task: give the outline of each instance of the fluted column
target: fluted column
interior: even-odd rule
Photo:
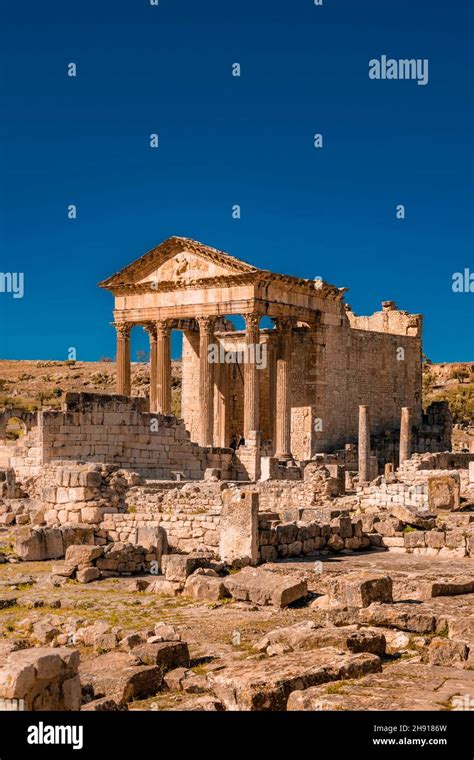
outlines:
[[[149,323],[144,328],[149,335],[150,353],[150,388],[149,392],[150,398],[150,412],[157,412],[157,331],[155,323]]]
[[[405,460],[409,459],[411,455],[412,422],[412,410],[408,407],[403,407],[401,411],[400,443],[399,446],[399,462],[401,466]]]
[[[293,319],[277,319],[277,326],[280,333],[276,367],[276,457],[281,460],[292,460],[291,445],[291,409],[290,386],[290,372]]]
[[[214,401],[214,365],[209,359],[209,347],[212,341],[214,324],[214,317],[198,317],[197,320],[199,327],[199,345],[200,367],[199,387],[200,409],[200,419],[199,442],[201,446],[213,446]]]
[[[130,335],[132,324],[125,322],[116,322],[115,325],[117,336],[116,363],[116,383],[117,393],[120,395],[131,396],[131,376],[130,353]]]
[[[247,438],[250,432],[259,430],[259,380],[257,372],[256,357],[256,345],[260,342],[259,326],[260,316],[254,313],[244,315],[246,330],[245,336],[244,379],[244,437]]]
[[[369,407],[366,405],[359,405],[359,424],[358,447],[358,474],[359,484],[370,482],[370,424]]]
[[[171,414],[171,358],[170,335],[170,324],[164,319],[159,319],[156,323],[156,411],[162,414]]]

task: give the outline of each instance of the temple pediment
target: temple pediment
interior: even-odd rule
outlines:
[[[209,279],[230,277],[259,271],[257,268],[226,253],[186,238],[171,237],[108,279],[99,284],[103,287],[113,289],[124,285],[163,284],[182,284]]]

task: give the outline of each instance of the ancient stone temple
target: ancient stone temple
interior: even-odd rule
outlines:
[[[370,408],[370,433],[381,437],[400,428],[401,408],[408,408],[413,427],[421,423],[421,345],[422,317],[399,310],[393,301],[382,302],[382,310],[368,317],[357,317],[343,298],[346,290],[318,279],[305,279],[262,270],[228,254],[186,238],[172,237],[99,284],[115,295],[114,322],[117,332],[117,393],[130,396],[130,332],[135,326],[145,328],[150,338],[150,410],[167,414],[171,412],[171,364],[170,335],[172,330],[183,331],[182,392],[181,415],[193,441],[204,447],[229,447],[233,441],[244,439],[244,449],[274,457],[281,462],[311,459],[316,453],[331,452],[358,438],[360,405]],[[228,317],[242,315],[246,330],[236,330]]]

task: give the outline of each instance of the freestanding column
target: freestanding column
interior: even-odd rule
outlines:
[[[156,324],[157,337],[156,360],[156,410],[162,414],[171,414],[171,362],[170,339],[170,328],[169,323],[165,320],[159,320]]]
[[[359,405],[359,423],[358,446],[358,466],[359,484],[370,482],[370,426],[369,407],[366,405]]]
[[[214,318],[210,317],[198,317],[197,320],[199,327],[199,339],[200,372],[199,383],[200,413],[200,427],[199,442],[201,446],[213,446],[214,398],[214,364],[210,361],[209,352],[209,347],[211,343],[213,332]]]
[[[411,455],[412,420],[412,410],[408,407],[403,407],[401,411],[400,445],[399,450],[400,455],[399,460],[400,466],[405,461],[409,459]]]
[[[275,457],[281,460],[292,460],[291,445],[291,412],[290,389],[290,370],[293,320],[289,319],[278,319],[277,324],[280,332],[276,371],[277,376],[276,389],[276,448]]]
[[[130,353],[130,340],[131,324],[126,322],[115,323],[117,334],[116,367],[116,385],[118,395],[131,396],[131,376]]]
[[[157,412],[157,332],[156,325],[152,323],[145,325],[145,331],[149,334],[150,348],[150,388],[149,392],[150,396],[150,412]]]
[[[259,431],[259,380],[257,372],[256,357],[256,345],[260,342],[259,327],[260,316],[255,313],[244,315],[246,330],[245,338],[244,391],[244,437],[247,438],[251,431]]]

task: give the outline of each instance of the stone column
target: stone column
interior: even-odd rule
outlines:
[[[230,442],[229,425],[229,365],[220,362],[214,369],[214,384],[217,397],[215,401],[214,440],[217,446],[224,447],[228,447]]]
[[[150,412],[157,412],[157,331],[155,323],[149,323],[143,327],[149,336],[150,352],[150,386],[149,390],[150,402]]]
[[[280,333],[276,367],[276,439],[275,456],[280,460],[292,460],[291,445],[291,410],[290,387],[290,371],[293,319],[285,319],[278,319],[277,324]]]
[[[199,442],[201,446],[213,446],[214,398],[214,364],[209,361],[209,347],[212,341],[214,324],[214,317],[198,317],[197,320],[199,327],[199,345],[200,367],[199,387],[200,409],[200,425]]]
[[[160,320],[156,322],[157,339],[156,362],[156,409],[159,413],[168,415],[171,414],[171,361],[170,338],[170,328],[169,323],[165,320]]]
[[[269,342],[268,344],[268,377],[269,387],[268,391],[269,395],[269,435],[272,441],[272,452],[275,452],[276,448],[276,378],[276,362],[277,362],[275,346]]]
[[[117,334],[116,365],[116,383],[117,393],[120,395],[131,396],[131,375],[130,352],[130,335],[132,324],[125,322],[116,322],[115,326]]]
[[[411,455],[412,422],[412,410],[408,407],[403,407],[401,411],[400,443],[399,446],[399,462],[401,466],[405,460],[409,459]]]
[[[257,372],[256,357],[256,351],[255,346],[260,342],[259,327],[260,316],[254,313],[244,315],[246,329],[245,338],[244,389],[244,437],[247,439],[251,431],[255,431],[259,430],[259,380]]]
[[[371,452],[370,443],[370,424],[369,407],[366,405],[359,405],[359,423],[358,446],[358,466],[359,484],[367,483],[370,479],[370,456]]]

